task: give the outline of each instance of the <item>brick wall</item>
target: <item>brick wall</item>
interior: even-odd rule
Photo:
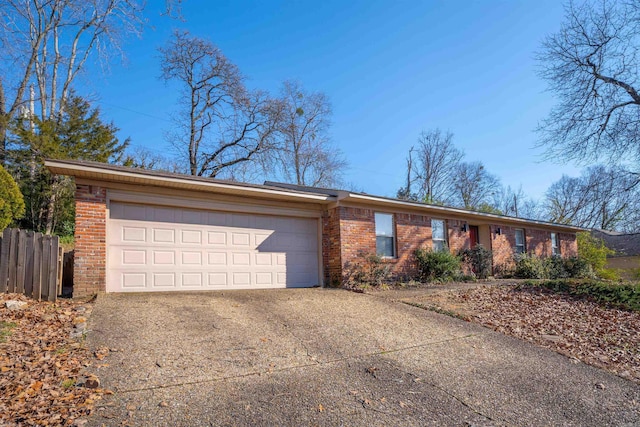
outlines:
[[[323,213],[322,222],[323,226],[322,231],[322,251],[325,286],[339,286],[342,280],[342,272],[341,249],[339,211],[340,207],[327,210]]]
[[[346,264],[360,257],[376,253],[375,223],[374,216],[374,210],[370,209],[343,207],[338,208],[339,217],[341,264],[341,269]]]
[[[463,231],[461,230],[466,221],[454,220],[447,220],[448,234],[448,244],[451,252],[455,254],[462,250],[470,248],[471,239],[469,231]]]
[[[400,213],[394,215],[396,230],[397,259],[386,261],[393,264],[393,272],[400,277],[406,277],[415,274],[416,270],[414,255],[415,250],[421,248],[430,248],[432,235],[431,226],[431,218],[427,216],[421,215]]]
[[[572,257],[578,255],[577,238],[576,234],[566,233],[559,233],[560,244],[561,254],[564,257]]]
[[[323,243],[329,242],[329,248],[323,248],[323,257],[325,264],[325,277],[329,284],[336,285],[344,272],[345,266],[367,255],[376,253],[375,222],[375,209],[338,207],[327,212],[323,220]],[[397,258],[383,261],[390,265],[394,274],[397,279],[404,279],[414,274],[416,268],[413,252],[419,248],[432,248],[431,216],[405,213],[394,213]],[[494,274],[513,267],[513,257],[515,245],[515,229],[522,228],[498,224],[479,227],[480,233],[488,233],[493,253]],[[542,257],[551,256],[550,231],[531,228],[525,228],[526,252]],[[449,249],[453,254],[470,247],[470,231],[461,231],[467,220],[451,220],[446,220]],[[562,256],[573,256],[577,254],[577,244],[575,234],[559,233]]]
[[[105,290],[106,280],[106,189],[102,187],[78,184],[76,188],[75,200],[76,204],[75,246],[74,267],[74,284],[73,297],[82,296]]]

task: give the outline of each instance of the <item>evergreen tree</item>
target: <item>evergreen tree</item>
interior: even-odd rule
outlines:
[[[111,123],[107,124],[101,120],[99,110],[93,107],[83,98],[73,93],[55,118],[43,120],[34,116],[26,116],[14,122],[12,134],[14,135],[8,150],[9,167],[16,178],[24,195],[26,204],[26,214],[21,225],[26,228],[44,232],[68,235],[73,233],[74,215],[74,184],[69,177],[53,176],[44,166],[44,159],[60,159],[89,160],[107,163],[127,163],[131,161],[124,155],[129,141],[119,141],[116,135],[118,128]]]

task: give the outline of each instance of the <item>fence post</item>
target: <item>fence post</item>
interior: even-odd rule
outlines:
[[[16,291],[16,271],[18,251],[18,229],[11,229],[11,233],[9,253],[8,274],[8,292],[12,293]]]
[[[62,295],[62,282],[63,278],[64,260],[64,248],[61,246],[58,247],[57,270],[57,295]],[[59,243],[59,237],[58,239],[58,245]]]
[[[18,230],[18,238],[17,261],[16,288],[16,293],[20,293],[24,294],[25,290],[25,271],[26,249],[26,232],[23,230]]]
[[[34,233],[34,255],[33,260],[34,264],[33,273],[33,298],[39,300],[41,299],[42,292],[42,288],[41,267],[42,259],[43,241],[41,233]]]
[[[25,248],[24,283],[24,294],[29,297],[33,299],[33,283],[34,255],[34,231],[27,231],[25,237],[26,241]]]
[[[59,249],[59,240],[58,236],[51,236],[51,255],[49,261],[50,268],[49,269],[48,287],[49,287],[48,301],[57,301],[57,283],[58,273],[56,268],[58,265]]]
[[[40,265],[41,273],[40,272],[41,294],[41,299],[45,300],[49,300],[49,288],[48,284],[49,274],[49,270],[51,255],[51,236],[43,235],[41,239],[42,243],[42,253]]]
[[[11,237],[11,228],[6,228],[3,232],[1,245],[0,250],[0,293],[4,293],[7,292],[8,282],[9,256]]]

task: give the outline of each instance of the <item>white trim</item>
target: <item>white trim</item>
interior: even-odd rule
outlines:
[[[349,193],[339,198],[339,202],[350,201],[360,201],[373,202],[381,205],[396,206],[401,206],[429,212],[436,212],[440,215],[447,216],[451,214],[462,216],[466,218],[470,217],[493,220],[497,223],[511,223],[535,225],[570,231],[571,232],[586,231],[586,229],[569,225],[556,224],[543,221],[519,218],[487,213],[471,211],[457,208],[446,207],[434,205],[427,205],[421,203],[390,199],[360,194]],[[370,206],[370,209],[374,210],[376,209]]]
[[[71,164],[46,159],[45,164],[53,173],[99,180],[134,183],[138,181],[159,186],[198,189],[202,190],[235,194],[250,194],[256,196],[277,196],[308,201],[333,201],[335,197],[324,195],[263,188],[256,186],[246,186],[212,181],[208,182],[175,176],[177,177],[162,176],[133,172],[119,171],[95,166]]]

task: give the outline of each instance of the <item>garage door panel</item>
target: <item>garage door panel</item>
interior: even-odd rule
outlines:
[[[141,206],[124,203],[112,202],[110,208],[111,213],[108,228],[108,291],[140,291],[194,289],[222,289],[314,286],[318,284],[317,219],[308,219],[192,210],[179,208]]]
[[[171,244],[175,244],[176,240],[175,236],[177,231],[173,229],[152,227],[150,235],[153,236],[150,243]]]
[[[207,240],[208,245],[221,246],[226,246],[227,242],[227,234],[226,232],[216,231],[208,231],[207,234],[208,239]]]
[[[176,284],[176,274],[172,272],[151,272],[153,282],[152,283],[153,288],[175,288]]]
[[[152,266],[175,266],[176,260],[176,256],[175,251],[159,250],[152,250]]]
[[[182,287],[196,287],[201,288],[203,285],[203,273],[181,273],[181,283]]]

